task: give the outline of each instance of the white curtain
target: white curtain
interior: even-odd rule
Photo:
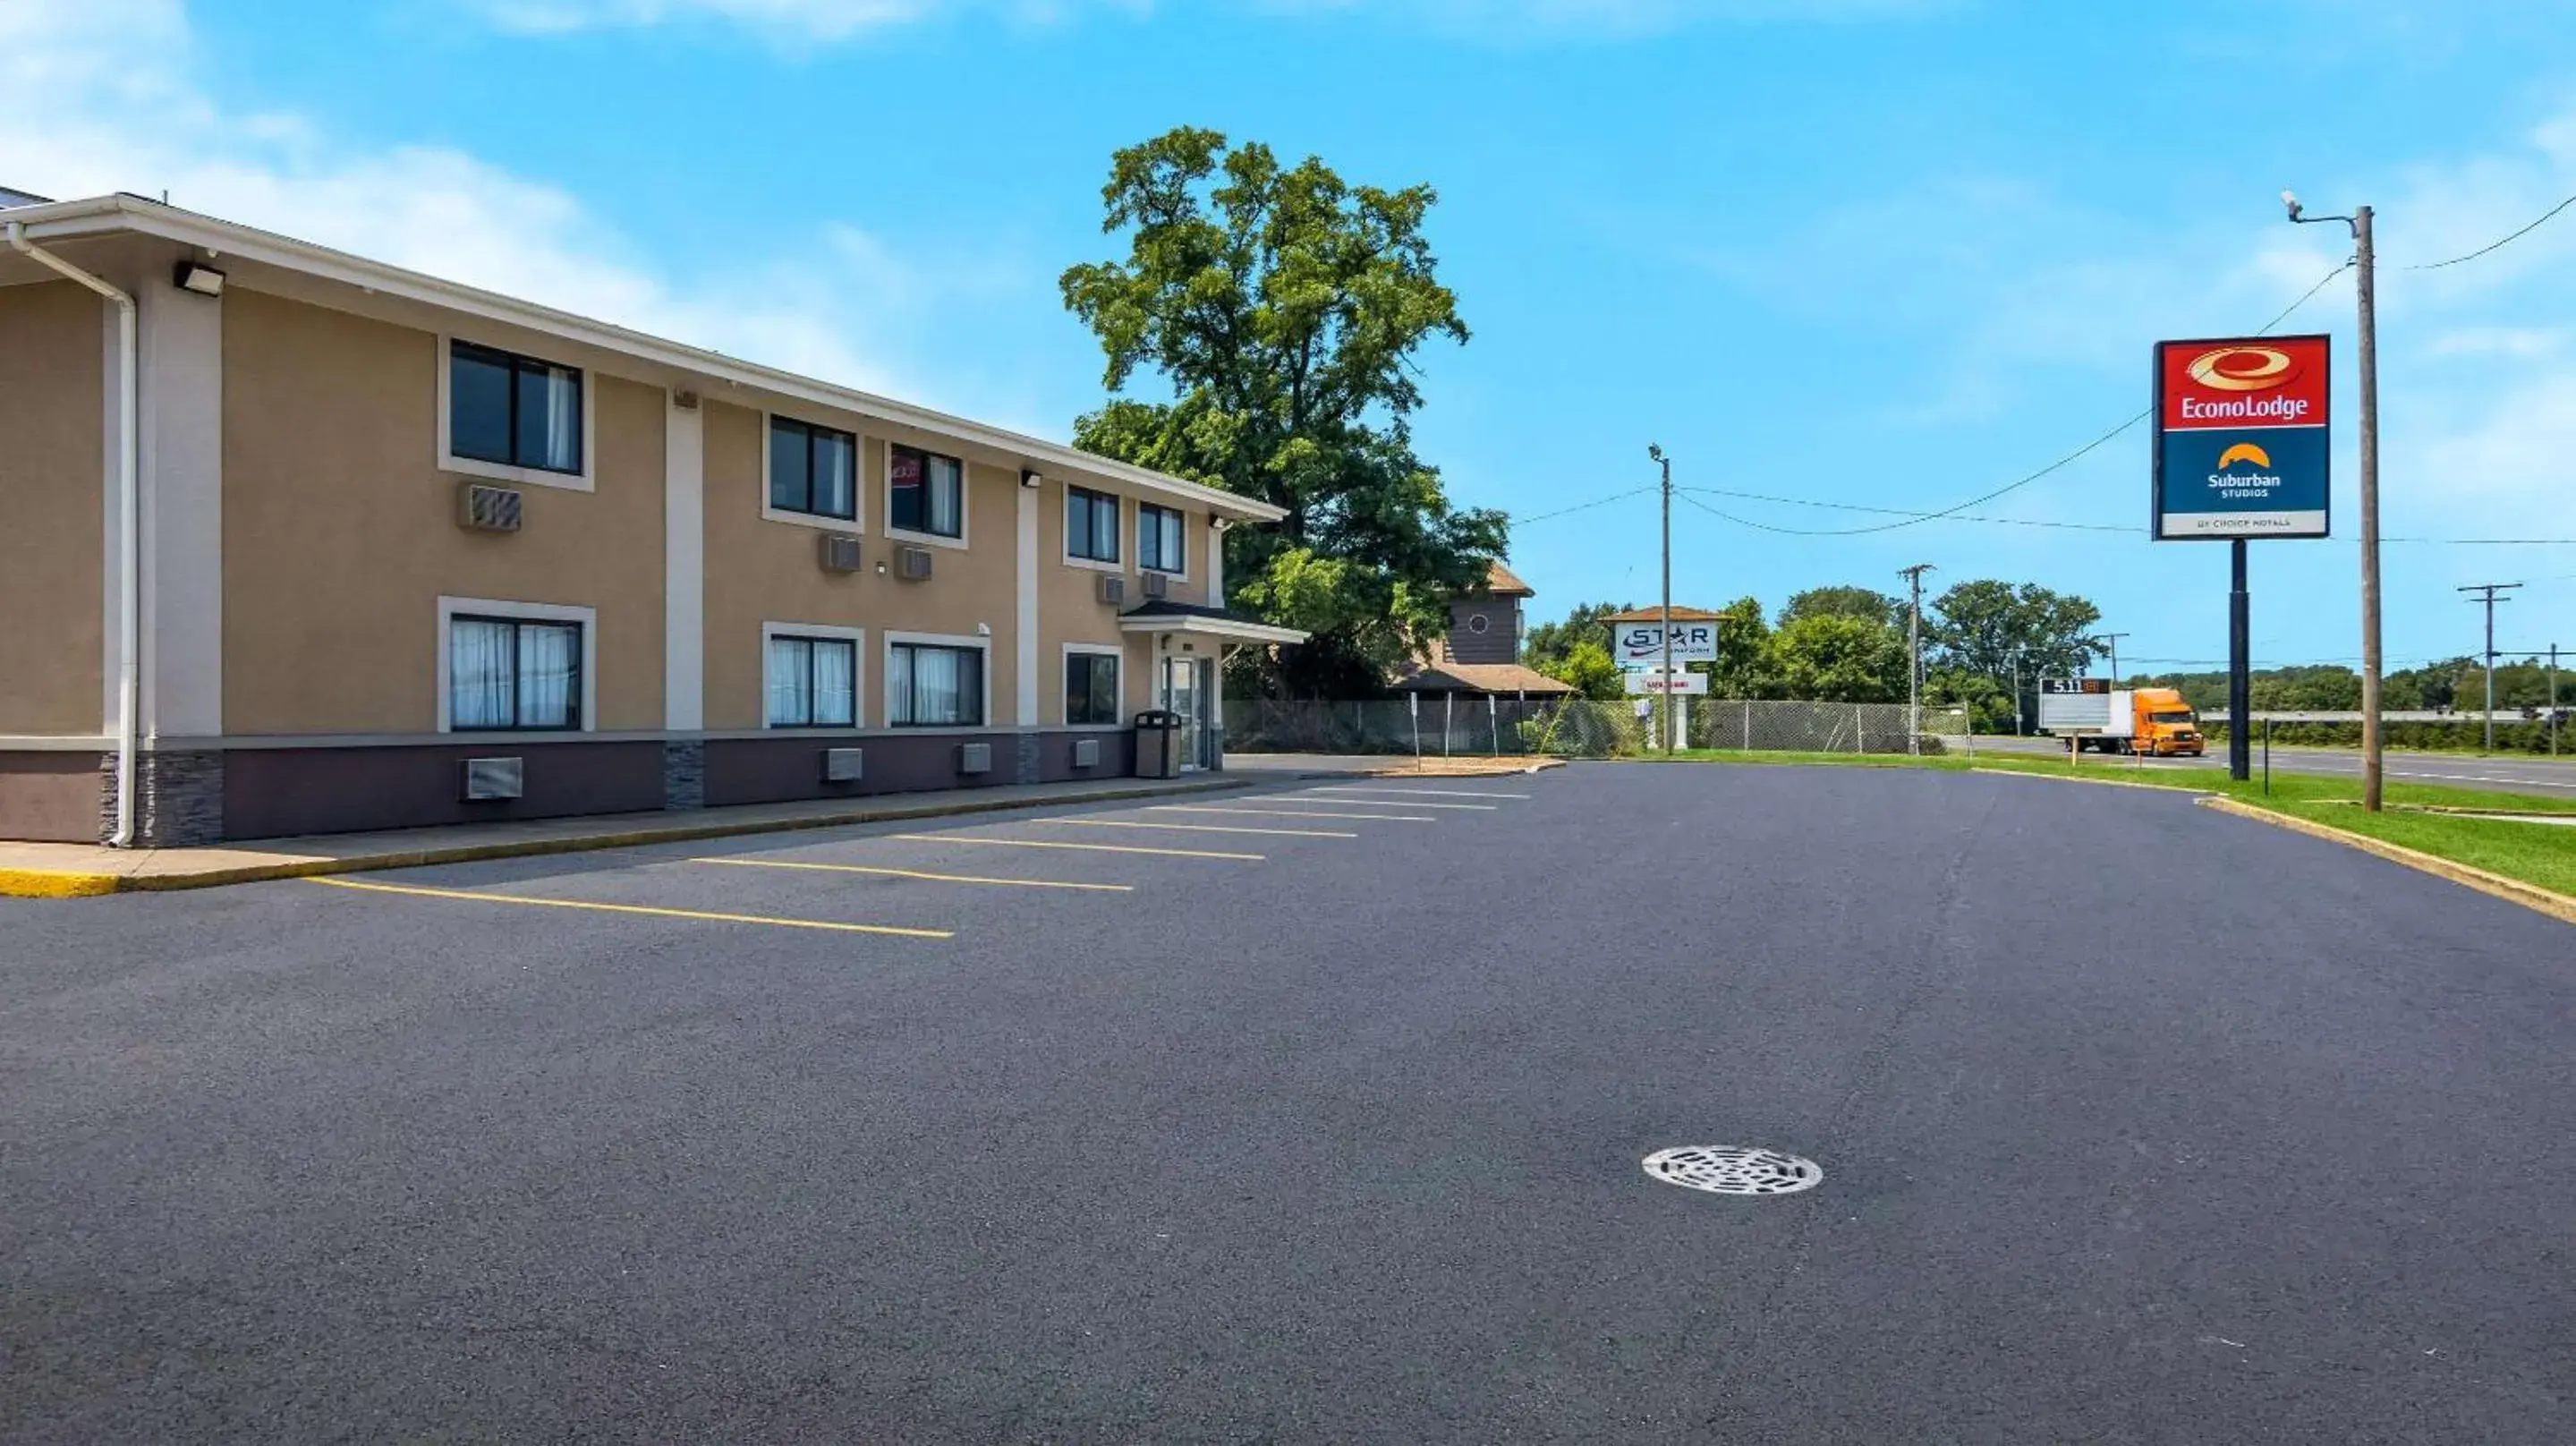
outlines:
[[[931,456],[925,471],[925,490],[926,530],[944,536],[955,536],[961,534],[962,482],[962,465],[951,458]]]
[[[811,676],[809,665],[812,644],[804,639],[779,637],[769,641],[767,668],[767,723],[772,726],[804,726],[813,716],[813,696],[809,685]]]
[[[854,439],[847,434],[819,430],[814,433],[811,456],[812,478],[812,511],[830,516],[845,517],[853,515],[854,462],[855,458]]]
[[[913,703],[915,650],[904,645],[888,649],[889,726],[905,726],[915,723]]]
[[[945,649],[921,649],[916,654],[914,664],[917,722],[947,724],[962,721],[961,652]]]
[[[580,631],[576,625],[521,624],[518,629],[518,725],[535,728],[567,728],[578,724],[579,692]]]
[[[855,721],[855,645],[848,641],[818,641],[812,644],[813,723],[818,726],[852,726]]]
[[[451,727],[460,730],[512,727],[516,719],[512,683],[515,670],[513,624],[458,618],[450,624],[450,701]]]
[[[544,437],[545,456],[539,465],[556,470],[578,471],[581,423],[580,374],[570,368],[548,367],[545,378],[546,427]]]

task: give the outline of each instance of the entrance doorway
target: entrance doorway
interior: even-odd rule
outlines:
[[[1185,657],[1167,657],[1162,660],[1161,706],[1183,717],[1183,769],[1200,770],[1209,765],[1209,730],[1208,702],[1212,692],[1208,672],[1212,665],[1209,660]]]

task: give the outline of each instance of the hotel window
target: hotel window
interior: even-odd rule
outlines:
[[[857,439],[851,433],[774,416],[769,426],[769,508],[777,510],[852,521],[856,514],[855,460]]]
[[[898,444],[889,449],[889,506],[887,524],[889,528],[948,538],[962,538],[964,527],[963,463],[959,459]]]
[[[578,475],[583,471],[583,373],[576,369],[459,340],[451,343],[449,449],[456,458]]]
[[[1068,557],[1110,563],[1119,562],[1119,498],[1080,487],[1068,487],[1066,510],[1066,552]]]
[[[980,648],[894,642],[888,649],[889,726],[899,727],[983,726],[984,722],[984,650]]]
[[[772,634],[767,644],[767,725],[773,727],[854,727],[856,715],[856,644],[853,640]]]
[[[1065,721],[1068,725],[1116,724],[1120,721],[1119,656],[1108,653],[1074,652],[1067,654],[1065,664],[1066,688]]]
[[[450,620],[450,727],[457,731],[522,730],[578,730],[581,726],[583,625],[457,615]]]
[[[1139,563],[1142,567],[1168,573],[1178,574],[1186,572],[1183,544],[1183,514],[1179,511],[1150,504],[1139,504]]]

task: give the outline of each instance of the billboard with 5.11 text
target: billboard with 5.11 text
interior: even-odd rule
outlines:
[[[2154,476],[2151,532],[2157,540],[2228,540],[2248,538],[2320,538],[2330,536],[2330,339],[2310,336],[2160,342],[2156,347]]]

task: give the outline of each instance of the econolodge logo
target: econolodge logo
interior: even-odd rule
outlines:
[[[2159,345],[2163,401],[2162,426],[2168,430],[2298,427],[2322,426],[2327,420],[2328,343],[2324,337],[2220,339]]]
[[[2214,390],[2233,392],[2265,391],[2281,387],[2295,378],[2298,369],[2290,354],[2268,347],[2226,346],[2204,352],[2187,363],[2185,371],[2192,381]]]

